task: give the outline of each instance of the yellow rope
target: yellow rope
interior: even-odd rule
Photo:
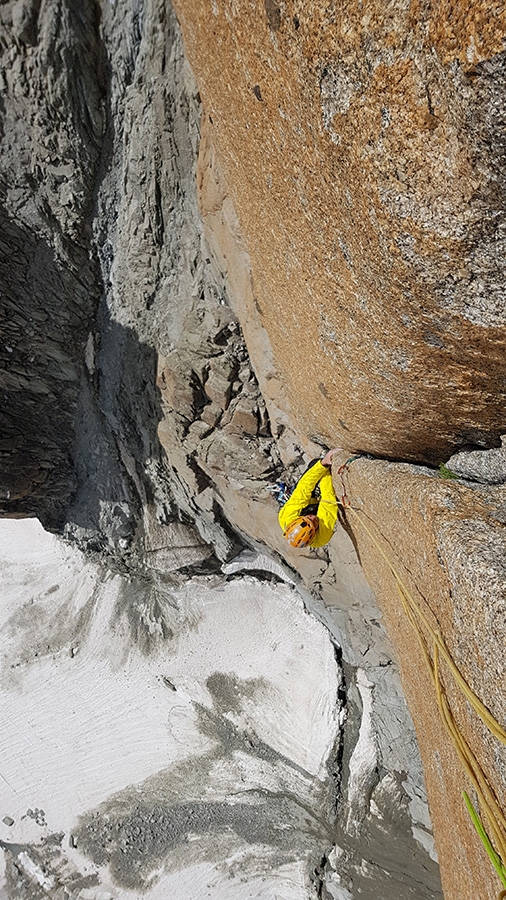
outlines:
[[[417,624],[406,598],[397,581],[396,586],[408,618],[417,636],[435,688],[438,705],[443,722],[452,740],[465,770],[473,783],[481,804],[487,811],[496,842],[501,851],[500,856],[506,860],[506,845],[502,832],[496,828],[496,818],[506,831],[506,820],[492,790],[489,786],[482,768],[471,749],[460,732],[449,707],[439,675],[439,651],[438,644],[434,642],[432,660],[425,639]]]
[[[420,619],[431,636],[448,665],[456,682],[473,708],[484,723],[500,742],[506,745],[506,730],[500,725],[487,708],[472,690],[454,662],[446,646],[439,630],[433,629],[427,618],[410,593],[399,574],[362,518],[350,506],[345,510],[352,513],[366,531],[388,565],[410,608]]]
[[[366,532],[385,561],[394,578],[399,596],[406,615],[418,638],[436,693],[436,697],[442,720],[464,769],[471,781],[478,797],[480,805],[486,816],[501,860],[506,862],[506,818],[479,762],[459,729],[449,705],[440,676],[439,661],[440,656],[444,659],[456,683],[476,713],[495,737],[506,745],[506,731],[472,690],[456,665],[438,629],[433,628],[427,617],[409,591],[399,573],[362,517],[351,506],[345,505],[346,512],[351,514]],[[430,637],[433,647],[432,659],[420,622]],[[502,892],[498,898],[506,897],[506,892]]]

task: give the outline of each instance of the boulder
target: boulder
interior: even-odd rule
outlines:
[[[224,354],[218,356],[211,359],[210,364],[210,371],[213,375],[217,375],[229,382],[233,382],[236,374],[238,365],[236,360]]]
[[[258,431],[258,413],[255,401],[250,401],[241,398],[235,408],[230,423],[226,428],[235,429],[239,433],[243,432],[250,435],[256,435]]]
[[[291,411],[300,431],[330,445],[343,445],[390,458],[440,463],[456,448],[497,446],[506,426],[504,375],[506,324],[503,289],[506,263],[502,237],[506,211],[495,187],[506,174],[502,144],[506,70],[503,9],[499,2],[474,4],[472,15],[465,15],[456,0],[441,9],[421,4],[400,4],[388,12],[377,2],[365,14],[359,3],[332,8],[321,0],[301,11],[291,4],[245,5],[230,15],[226,6],[206,0],[174,0],[205,107],[198,178],[206,232],[221,272],[227,272],[232,302],[245,331],[252,362],[268,406],[279,387],[283,397],[277,409]],[[213,51],[203,53],[212,21]],[[275,29],[268,10],[278,9]]]
[[[202,421],[208,425],[213,428],[217,425],[223,413],[223,411],[221,407],[215,403],[211,403],[204,407],[200,417]]]
[[[222,375],[215,371],[211,370],[207,379],[204,385],[204,390],[207,396],[211,401],[224,410],[228,407],[232,394],[232,386],[229,380]]]
[[[190,382],[190,378],[178,371],[176,367],[172,367],[169,362],[166,362],[161,371],[157,382],[162,394],[163,398],[169,409],[175,411],[190,421],[193,421],[195,410],[195,391]]]
[[[449,470],[462,478],[485,483],[494,484],[506,483],[506,436],[502,435],[501,448],[484,451],[463,451],[453,455],[446,464]]]

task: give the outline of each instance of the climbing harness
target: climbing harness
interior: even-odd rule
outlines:
[[[277,482],[268,486],[267,489],[278,503],[280,507],[285,504],[293,492],[293,486],[291,489],[285,482]]]
[[[480,807],[484,810],[497,850],[493,848],[476,812],[471,813],[472,804],[465,802],[480,837],[505,888],[506,886],[506,818],[479,762],[457,724],[449,705],[440,674],[440,657],[444,660],[456,684],[479,717],[496,739],[506,745],[506,732],[472,690],[455,663],[444,641],[439,629],[433,627],[425,614],[416,601],[374,534],[364,520],[364,515],[359,514],[350,504],[345,479],[350,463],[361,457],[357,455],[350,458],[336,470],[342,485],[341,505],[365,531],[386,563],[394,579],[403,608],[420,644],[436,694],[437,702],[443,724],[454,746],[458,756],[478,796]],[[506,891],[501,891],[498,900],[506,898]],[[432,657],[429,649],[432,642]]]
[[[278,503],[280,507],[284,505],[293,493],[296,485],[290,485],[282,481],[279,481],[267,486],[268,491]],[[321,494],[319,484],[316,484],[313,490],[312,500],[314,504],[318,504],[321,498]],[[317,460],[313,460],[303,474],[305,474]]]

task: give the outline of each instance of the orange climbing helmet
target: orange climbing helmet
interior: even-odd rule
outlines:
[[[308,546],[315,536],[318,529],[318,520],[316,516],[310,515],[305,515],[297,518],[292,521],[284,531],[284,536],[291,545],[298,548],[302,548]]]

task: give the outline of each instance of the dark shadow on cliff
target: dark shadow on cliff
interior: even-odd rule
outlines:
[[[96,307],[103,290],[97,267],[83,254],[83,265],[72,272],[47,243],[27,228],[12,222],[0,207],[0,289],[2,293],[0,324],[2,339],[0,350],[0,383],[3,397],[0,412],[0,516],[36,516],[48,530],[61,531],[67,523],[84,531],[101,548],[100,533],[113,534],[113,542],[131,536],[141,503],[149,492],[149,479],[144,477],[146,467],[161,460],[156,427],[161,417],[160,395],[156,386],[157,351],[141,343],[133,330],[111,320],[103,300],[96,320]]]
[[[22,209],[0,209],[0,273],[1,309],[0,384],[3,390],[0,418],[0,516],[37,516],[46,529],[74,538],[85,548],[122,555],[131,542],[147,504],[156,524],[186,519],[172,499],[171,474],[156,434],[162,414],[156,382],[157,354],[155,346],[141,343],[135,330],[112,320],[109,313],[110,272],[115,252],[119,189],[111,175],[122,166],[121,92],[133,81],[142,33],[142,13],[132,12],[132,41],[126,52],[110,58],[111,47],[100,28],[100,8],[94,4],[82,13],[71,9],[64,57],[68,72],[61,88],[61,110],[78,111],[71,121],[66,114],[51,123],[65,132],[70,128],[71,145],[76,151],[84,194],[73,234],[63,231],[57,190],[48,201],[43,189],[47,175],[44,157],[29,174],[20,166],[20,183],[25,184]],[[0,198],[6,191],[7,178],[0,163]],[[61,37],[59,22],[55,18],[51,41]],[[43,97],[40,106],[41,116],[47,111]],[[178,111],[176,98],[171,99],[175,115]],[[174,190],[184,195],[177,182]]]
[[[157,351],[140,341],[134,330],[112,320],[104,301],[98,312],[95,333],[88,343],[88,369],[83,371],[77,415],[73,456],[77,485],[73,500],[67,512],[67,524],[90,549],[124,549],[133,536],[144,503],[151,500],[153,482],[148,472],[162,465],[162,453],[157,434],[158,423],[162,417],[160,393],[156,385]],[[170,494],[166,491],[167,512],[171,505]]]
[[[47,530],[72,533],[87,546],[102,549],[132,536],[141,506],[150,490],[150,480],[144,476],[148,460],[156,465],[161,456],[156,431],[161,412],[156,383],[156,350],[140,343],[134,331],[110,320],[91,224],[105,212],[97,208],[100,185],[112,166],[115,126],[111,100],[112,67],[100,31],[100,7],[94,4],[82,11],[70,9],[65,47],[67,71],[62,89],[64,102],[75,117],[60,124],[72,137],[84,184],[83,214],[75,236],[63,233],[57,216],[40,195],[38,180],[46,177],[43,161],[26,180],[25,210],[18,216],[0,205],[0,389],[0,516],[36,516]],[[136,38],[124,73],[130,82],[140,39],[135,16]],[[108,243],[108,226],[114,223],[115,210],[109,210],[98,239],[101,248]],[[59,254],[54,250],[52,235],[64,248]],[[57,41],[61,35],[55,23],[51,39]],[[0,190],[4,191],[0,166]]]
[[[97,276],[87,256],[77,260],[74,272],[56,259],[53,249],[29,229],[10,220],[0,206],[0,288],[1,292],[0,325],[2,340],[0,351],[0,382],[2,394],[0,421],[1,444],[0,516],[37,516],[46,527],[53,529],[61,526],[75,483],[72,455],[83,353],[98,290]]]

